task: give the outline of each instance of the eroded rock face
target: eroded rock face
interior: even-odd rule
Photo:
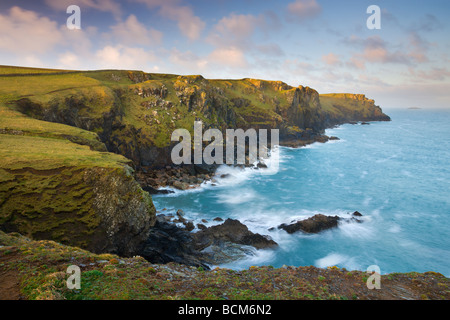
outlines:
[[[56,241],[61,243],[79,247],[97,253],[115,253],[125,256],[135,255],[140,243],[147,238],[149,230],[155,222],[155,209],[148,193],[143,191],[132,175],[130,167],[57,167],[46,170],[40,170],[31,168],[13,169],[7,171],[10,179],[2,182],[1,197],[6,200],[0,203],[0,228],[7,232],[17,232],[39,240],[43,239]],[[6,173],[4,169],[0,169],[0,173]]]
[[[112,172],[108,172],[108,170],[103,168],[88,169],[84,173],[84,180],[94,188],[92,189],[94,196],[92,206],[100,218],[99,228],[103,230],[106,234],[105,239],[96,241],[91,244],[95,252],[116,252],[126,256],[135,255],[142,242],[146,240],[148,236],[150,228],[154,225],[156,220],[155,209],[149,194],[143,191],[131,174],[131,168],[118,169]]]

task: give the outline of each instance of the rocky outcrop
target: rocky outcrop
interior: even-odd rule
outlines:
[[[326,216],[321,214],[317,214],[307,219],[288,224],[282,224],[277,228],[282,229],[291,234],[300,231],[307,233],[318,233],[328,229],[337,227],[340,219],[338,216]]]
[[[321,214],[317,214],[309,218],[302,220],[292,222],[288,224],[282,224],[277,227],[280,229],[282,229],[291,234],[300,231],[306,233],[318,233],[329,229],[336,228],[340,221],[350,221],[361,222],[357,217],[362,217],[362,214],[356,211],[352,213],[350,218],[343,218],[336,216],[328,216]]]
[[[189,221],[183,218],[183,214],[179,211],[175,220],[171,221],[168,216],[158,215],[156,224],[150,231],[149,236],[139,252],[139,254],[152,263],[162,263],[175,262],[192,266],[200,266],[205,268],[209,265],[215,265],[229,262],[240,259],[246,256],[254,254],[254,250],[275,248],[278,244],[269,237],[254,233],[248,230],[246,226],[237,220],[228,219],[222,224],[207,228],[206,226],[199,231],[192,233],[189,227]],[[174,222],[179,222],[184,224],[185,228],[179,227]]]
[[[193,238],[191,233],[184,229],[178,227],[173,223],[167,222],[165,218],[158,215],[155,225],[150,231],[148,236],[139,251],[139,255],[143,257],[149,262],[166,264],[164,263],[174,262],[187,265],[199,267],[209,268],[202,259],[202,255],[195,247]]]
[[[267,236],[263,236],[249,231],[247,227],[238,220],[231,219],[227,219],[223,224],[211,227],[193,234],[196,242],[196,246],[198,250],[203,250],[211,245],[223,242],[228,242],[255,247],[257,249],[263,249],[276,247],[277,243]]]
[[[100,240],[93,242],[89,246],[93,252],[114,252],[126,256],[130,256],[136,254],[142,243],[146,240],[151,229],[154,225],[156,220],[155,209],[151,198],[147,192],[144,192],[131,174],[130,169],[118,170],[114,172],[110,172],[106,169],[100,168],[85,170],[83,179],[87,185],[91,186],[93,195],[92,204],[92,208],[99,219],[98,229],[94,232],[107,235]]]

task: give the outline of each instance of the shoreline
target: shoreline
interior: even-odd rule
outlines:
[[[143,189],[152,191],[154,195],[169,196],[172,194],[188,192],[191,190],[200,190],[205,183],[212,187],[220,185],[220,179],[226,179],[230,174],[215,175],[221,166],[209,167],[214,169],[209,171],[200,171],[195,165],[188,167],[169,167],[162,169],[145,172],[137,172],[137,181],[142,185]],[[180,208],[173,208],[169,211],[165,208],[156,208],[157,219],[172,224],[176,230],[169,230],[175,235],[181,232],[186,231],[189,235],[183,235],[182,238],[184,240],[193,234],[194,238],[196,233],[222,226],[220,223],[211,223],[210,217],[197,217],[193,220],[184,218],[184,213],[179,214]],[[321,134],[314,137],[314,139],[302,140],[301,139],[280,141],[280,146],[288,148],[297,149],[316,143],[323,143],[340,140],[338,137]],[[256,251],[249,251],[247,254],[241,255],[245,248],[241,243],[240,248],[235,248],[235,256],[230,256],[230,260],[220,263],[206,263],[210,267],[230,264],[251,257],[255,257]],[[266,170],[268,166],[262,167],[255,164],[251,165],[228,165],[228,167],[236,167],[246,170]],[[192,253],[191,247],[185,249],[188,255],[187,262],[191,261],[191,256],[202,257],[197,253]],[[319,225],[327,224],[327,221],[319,223],[318,233],[328,228]],[[269,233],[265,235],[268,239],[272,239],[269,234],[271,229],[275,229],[278,226],[273,226],[268,229]],[[177,252],[181,255],[174,258],[179,261],[185,259],[179,257],[184,256],[184,252]],[[217,217],[213,220],[223,222],[223,217]],[[221,250],[214,249],[216,255],[222,254]],[[350,218],[341,217],[337,219],[349,220]],[[222,242],[219,246],[226,247]],[[329,129],[338,127],[340,125],[336,125]],[[335,217],[327,216],[326,219]],[[361,122],[361,125],[369,123]],[[283,229],[282,224],[278,228]],[[162,232],[168,232],[166,228]],[[194,181],[193,185],[188,183]],[[189,173],[195,173],[190,176]],[[337,227],[337,224],[332,226]],[[229,249],[222,249],[225,251]]]

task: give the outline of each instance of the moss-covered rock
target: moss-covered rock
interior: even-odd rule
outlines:
[[[80,129],[60,124],[49,123],[13,113],[8,113],[5,106],[0,106],[4,116],[0,121],[1,128],[0,135],[0,229],[8,231],[16,231],[36,239],[50,239],[81,247],[97,252],[114,252],[126,255],[135,253],[140,243],[146,239],[149,228],[154,224],[155,210],[149,195],[143,191],[132,175],[132,162],[120,155],[96,150],[95,142],[101,145],[96,134]]]

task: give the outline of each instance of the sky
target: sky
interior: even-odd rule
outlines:
[[[294,86],[302,85],[312,87],[320,93],[345,92],[365,94],[384,109],[413,107],[450,109],[450,29],[450,0],[417,1],[389,0],[162,0],[0,0],[0,65],[55,68],[76,70],[129,69],[160,73],[185,74],[200,74],[209,79],[225,78],[230,79],[253,78],[282,81]],[[371,4],[380,7],[380,29],[369,29],[366,22],[373,14],[366,11]],[[80,29],[69,29],[66,24],[74,12],[66,13],[69,5],[77,5],[80,9]]]

